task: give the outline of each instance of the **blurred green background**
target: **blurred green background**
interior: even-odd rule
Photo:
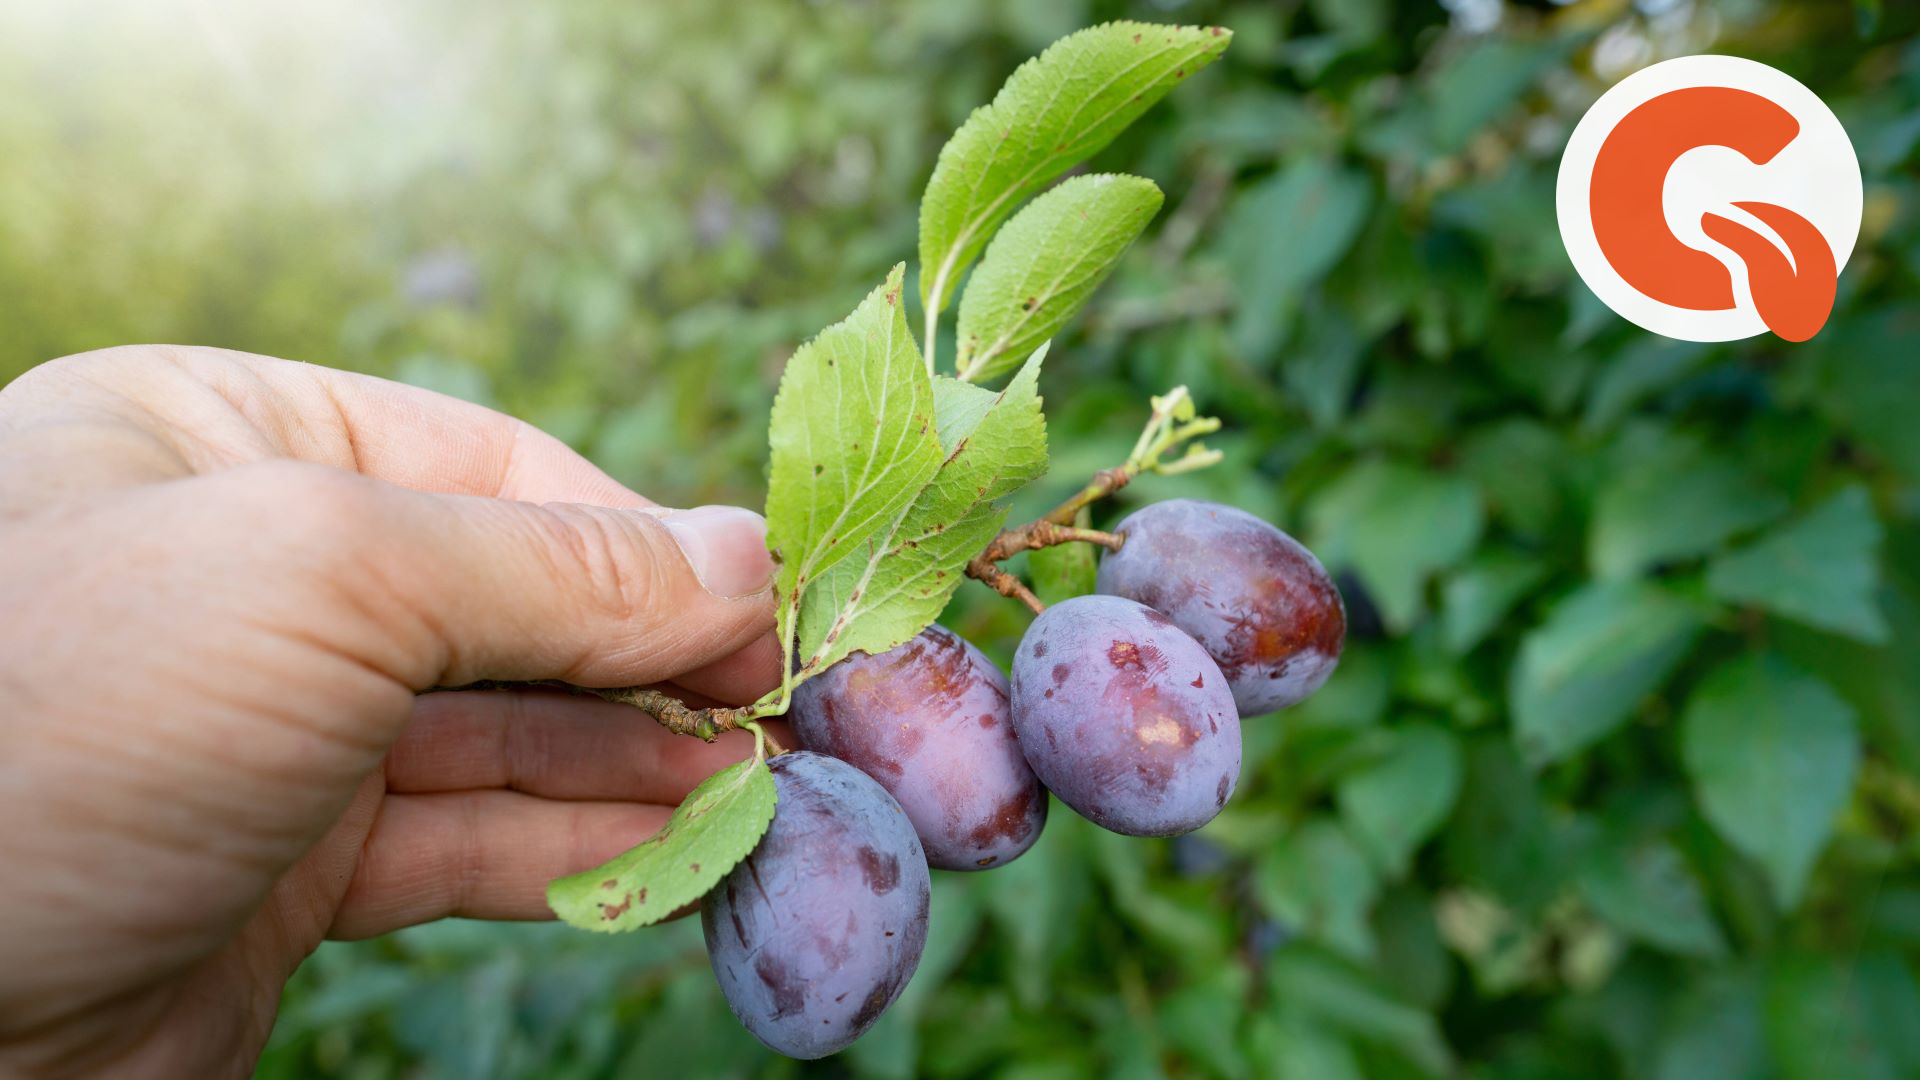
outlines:
[[[1092,164],[1155,178],[1169,205],[1046,369],[1055,468],[1015,514],[1049,503],[1125,453],[1152,393],[1182,381],[1227,422],[1227,464],[1192,478],[1141,482],[1114,510],[1179,491],[1238,503],[1298,533],[1339,572],[1353,620],[1345,664],[1320,697],[1248,726],[1241,792],[1215,824],[1177,842],[1123,840],[1057,811],[1038,849],[1004,870],[937,879],[931,944],[914,985],[875,1031],[840,1058],[804,1067],[766,1055],[730,1018],[706,968],[695,920],[612,940],[547,925],[448,923],[320,951],[295,980],[260,1072],[266,1077],[941,1076],[1890,1078],[1920,1075],[1920,177],[1920,11],[1902,0],[1067,2],[575,1],[566,4],[19,0],[0,11],[0,382],[61,353],[138,340],[222,345],[380,373],[499,406],[554,430],[636,489],[670,503],[762,500],[766,413],[784,356],[912,254],[918,194],[944,137],[1025,57],[1077,27],[1119,16],[1232,26],[1234,47]],[[1573,122],[1610,83],[1657,59],[1711,50],[1771,62],[1822,94],[1851,132],[1866,182],[1865,221],[1828,328],[1808,345],[1669,343],[1609,314],[1573,276],[1553,222],[1554,168]],[[946,619],[1005,660],[1025,617],[970,583]]]

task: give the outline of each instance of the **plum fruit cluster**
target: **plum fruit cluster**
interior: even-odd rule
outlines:
[[[1175,836],[1199,828],[1220,813],[1238,783],[1242,719],[1299,703],[1324,683],[1338,662],[1346,629],[1341,596],[1315,557],[1281,530],[1236,508],[1191,499],[1150,504],[1119,523],[1120,546],[1102,559],[1094,593],[1053,604],[1033,621],[1015,653],[1010,682],[980,650],[938,624],[883,655],[856,654],[795,689],[789,720],[802,749],[771,758],[778,798],[774,821],[759,846],[708,896],[702,917],[713,966],[731,1008],[754,1035],[784,1055],[812,1059],[838,1051],[869,1028],[914,974],[926,936],[930,868],[970,871],[1000,867],[1032,847],[1046,824],[1049,792],[1090,822],[1127,836]]]

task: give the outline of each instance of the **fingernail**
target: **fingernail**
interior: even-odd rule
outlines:
[[[748,596],[763,590],[770,581],[774,565],[765,545],[766,523],[762,515],[744,508],[712,504],[685,510],[675,510],[656,515],[666,524],[702,584],[713,595],[726,598]]]

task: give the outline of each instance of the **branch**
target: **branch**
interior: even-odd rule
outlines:
[[[635,707],[651,715],[669,730],[677,734],[692,735],[710,743],[721,733],[750,725],[757,718],[752,707],[699,709],[689,705],[665,691],[643,686],[612,688],[590,688],[555,680],[514,681],[484,680],[458,686],[435,686],[421,692],[524,690],[530,688],[544,688],[560,690],[579,696],[590,696],[611,702]]]
[[[1006,588],[1007,582],[1019,583],[997,565],[1021,552],[1075,542],[1088,542],[1119,551],[1126,536],[1075,526],[1082,509],[1121,490],[1144,471],[1172,475],[1206,467],[1220,460],[1221,454],[1194,442],[1181,458],[1165,461],[1167,451],[1220,428],[1218,419],[1197,417],[1185,386],[1152,399],[1153,411],[1125,464],[1098,471],[1082,489],[1037,520],[1001,530],[994,540],[967,565],[967,573],[1005,595],[1016,596]],[[1037,601],[1022,586],[1022,600],[1038,613]]]
[[[967,564],[966,573],[1006,597],[1019,600],[1036,615],[1045,610],[1045,605],[1015,576],[1001,568],[984,553],[976,556]]]
[[[1193,443],[1178,459],[1164,460],[1170,450],[1219,429],[1219,420],[1197,417],[1186,387],[1179,387],[1152,400],[1152,415],[1125,463],[1096,472],[1082,489],[1037,520],[1003,530],[965,565],[965,573],[1039,615],[1046,607],[1020,579],[997,564],[1017,554],[1068,543],[1091,543],[1119,551],[1126,537],[1077,524],[1081,510],[1125,487],[1144,471],[1169,475],[1201,469],[1220,460],[1220,453]],[[712,741],[721,733],[743,727],[759,730],[756,720],[785,711],[792,686],[791,639],[783,649],[789,674],[779,695],[746,707],[698,709],[664,691],[646,687],[590,688],[557,682],[482,682],[463,687],[436,687],[431,689],[508,689],[547,686],[632,706],[650,714],[670,731]],[[930,306],[929,330],[937,325],[936,309]]]

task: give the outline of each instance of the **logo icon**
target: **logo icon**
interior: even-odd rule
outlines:
[[[1857,158],[1847,134],[1829,108],[1797,80],[1767,65],[1734,57],[1700,55],[1665,61],[1632,74],[1605,93],[1577,124],[1561,161],[1557,185],[1558,221],[1563,240],[1582,281],[1611,309],[1644,328],[1672,338],[1696,341],[1732,341],[1770,330],[1783,339],[1802,342],[1820,330],[1832,309],[1837,277],[1853,251],[1861,222],[1863,193]]]

